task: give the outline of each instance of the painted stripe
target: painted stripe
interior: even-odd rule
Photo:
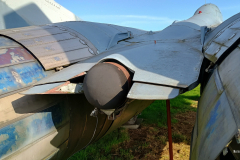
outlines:
[[[216,126],[216,122],[218,118],[218,110],[221,103],[221,102],[222,101],[218,100],[214,108],[211,112],[210,114],[210,118],[206,126],[206,129],[207,127],[210,131],[210,132],[207,138],[209,138],[215,130]]]

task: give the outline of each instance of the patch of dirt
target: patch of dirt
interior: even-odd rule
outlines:
[[[173,143],[173,156],[174,154],[173,159],[176,160],[188,160],[189,158],[190,152],[189,154],[190,148],[190,146],[185,144],[186,143]],[[159,159],[160,160],[169,160],[169,146],[167,141],[167,145],[163,148],[163,151]]]
[[[183,135],[186,137],[186,141],[189,146],[190,144],[191,136],[193,127],[195,123],[196,113],[197,112],[190,111],[192,112],[180,113],[182,114],[177,114],[174,118],[178,120],[178,124],[177,122],[176,124],[172,126],[172,129],[173,133]],[[174,141],[174,139],[173,138],[173,141],[176,142],[178,141]]]
[[[169,160],[168,138],[168,132],[167,128],[161,128],[156,125],[149,125],[143,124],[139,129],[133,130],[128,130],[129,135],[130,139],[118,145],[113,147],[112,151],[112,155],[119,155],[119,157],[125,157],[124,159],[128,159],[128,158],[120,153],[121,149],[127,150],[129,155],[131,155],[133,159],[152,160]],[[195,122],[196,112],[190,111],[191,112],[181,113],[176,115],[175,117],[178,121],[176,124],[172,125],[172,129],[173,147],[174,160],[184,160],[189,159],[190,145],[191,135],[193,126]],[[114,159],[116,157],[111,157]]]
[[[198,101],[196,101],[192,100],[191,108],[192,107],[197,108],[198,106]]]

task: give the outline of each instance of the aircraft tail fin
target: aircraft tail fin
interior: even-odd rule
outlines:
[[[23,0],[19,1],[13,0],[0,0],[0,29],[5,29],[22,27],[34,25],[40,25],[44,24],[60,22],[69,21],[77,21],[82,20],[79,18],[74,14],[53,0]]]

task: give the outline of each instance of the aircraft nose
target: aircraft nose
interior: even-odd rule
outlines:
[[[96,107],[100,109],[116,109],[120,107],[125,102],[129,89],[130,91],[131,84],[131,80],[130,75],[126,68],[121,65],[117,63],[111,62],[104,62],[106,63],[102,63],[98,64],[91,68],[87,74],[84,79],[83,85],[84,93],[89,103]]]

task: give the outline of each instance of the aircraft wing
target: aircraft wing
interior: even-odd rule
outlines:
[[[202,33],[201,26],[194,25],[188,22],[177,23],[170,26],[160,32],[150,32],[112,25],[87,22],[71,22],[59,23],[52,25],[33,27],[27,27],[17,30],[5,30],[0,32],[0,34],[13,39],[28,49],[38,60],[46,70],[50,70],[56,68],[65,66],[81,61],[39,81],[36,86],[52,83],[66,82],[79,75],[83,76],[83,73],[89,71],[94,65],[111,60],[115,60],[124,65],[134,73],[132,81],[135,83],[139,83],[147,89],[149,85],[158,86],[162,86],[184,90],[188,90],[188,88],[194,88],[198,83],[198,78],[203,58],[203,54],[201,53],[202,47],[200,39]],[[175,36],[168,37],[170,32]],[[148,93],[143,91],[141,93]]]

